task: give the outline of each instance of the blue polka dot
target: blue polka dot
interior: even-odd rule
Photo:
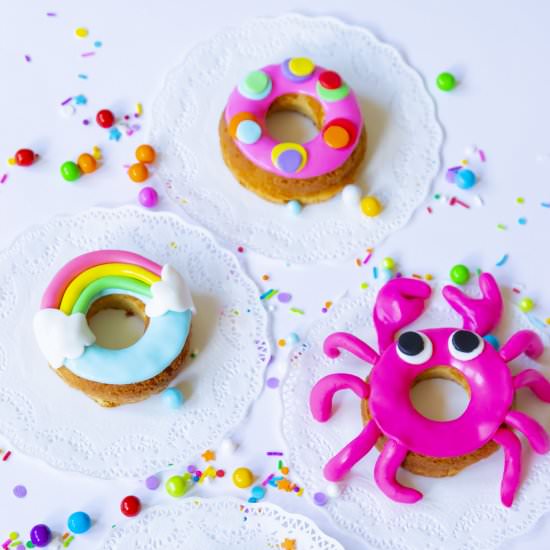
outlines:
[[[256,122],[252,120],[245,120],[240,122],[237,128],[236,132],[236,136],[239,141],[245,144],[251,144],[255,143],[261,138],[262,132],[260,125]]]

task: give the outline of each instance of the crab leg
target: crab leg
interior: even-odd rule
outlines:
[[[360,339],[349,333],[341,332],[337,332],[330,335],[325,339],[323,347],[325,354],[331,358],[335,358],[339,356],[340,352],[339,348],[343,349],[349,352],[370,364],[374,364],[379,358],[379,356],[373,349]]]
[[[504,421],[512,428],[520,431],[526,437],[534,451],[540,454],[544,454],[550,450],[550,438],[541,425],[535,420],[522,412],[514,410],[509,412],[505,417]]]
[[[422,493],[414,489],[401,485],[396,479],[396,474],[398,469],[401,465],[405,458],[407,453],[407,448],[403,445],[394,440],[388,440],[385,445],[376,463],[374,471],[375,481],[384,494],[395,501],[405,503],[412,503],[416,502],[422,498]]]
[[[346,389],[352,390],[356,395],[362,399],[366,399],[369,395],[370,387],[365,381],[355,375],[341,373],[337,374],[332,374],[325,377],[318,381],[313,388],[310,395],[310,408],[314,418],[320,422],[325,422],[331,417],[332,411],[332,401],[335,394],[339,391]]]
[[[518,389],[524,387],[529,388],[541,401],[550,402],[550,382],[539,372],[533,369],[527,369],[522,371],[513,377],[513,382],[514,388]]]
[[[324,469],[324,475],[327,480],[332,481],[338,481],[360,460],[371,450],[381,433],[378,427],[374,421],[369,421],[358,436],[348,444],[332,458],[329,460]]]
[[[504,470],[501,485],[501,500],[504,505],[508,507],[512,505],[520,481],[521,467],[521,444],[519,439],[510,429],[500,428],[495,434],[493,440],[504,449]]]
[[[534,331],[528,330],[520,330],[513,335],[509,339],[502,347],[499,352],[500,356],[505,362],[509,362],[524,353],[531,358],[536,358],[543,354],[544,348],[541,338]]]

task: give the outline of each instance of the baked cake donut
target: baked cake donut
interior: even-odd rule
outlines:
[[[249,73],[231,93],[219,123],[220,144],[225,163],[236,178],[242,185],[267,200],[282,203],[294,200],[304,203],[320,202],[330,198],[355,179],[358,169],[365,155],[367,138],[360,107],[355,94],[336,72],[324,69],[306,58],[290,58],[280,64],[267,66]],[[266,119],[269,114],[278,111],[296,111],[310,118],[320,131],[313,139],[303,144],[277,141],[267,132]]]
[[[535,452],[542,454],[550,451],[550,439],[541,425],[531,417],[513,408],[515,392],[526,386],[542,401],[550,403],[550,383],[535,369],[526,369],[513,376],[507,364],[523,353],[537,359],[543,352],[543,344],[539,336],[531,330],[518,330],[498,351],[483,338],[498,325],[503,305],[499,289],[492,275],[485,273],[478,278],[482,296],[478,299],[471,298],[454,286],[443,287],[443,296],[463,320],[462,328],[436,328],[417,331],[403,329],[420,316],[431,293],[430,286],[423,281],[403,278],[391,280],[379,291],[373,315],[380,353],[350,333],[334,333],[325,340],[324,351],[331,358],[338,357],[342,348],[373,365],[367,381],[350,374],[331,374],[317,382],[310,395],[310,405],[313,416],[322,423],[330,418],[333,396],[339,390],[350,389],[362,399],[362,410],[365,427],[359,435],[326,464],[323,475],[330,481],[340,480],[375,444],[381,451],[373,471],[376,483],[388,497],[398,502],[413,503],[423,496],[418,490],[401,485],[395,477],[400,466],[418,474],[434,477],[454,475],[464,468],[488,456],[500,446],[504,449],[504,470],[501,487],[501,501],[506,506],[511,506],[520,482],[521,472],[521,444],[514,430],[521,432]],[[448,378],[462,385],[469,393],[469,405],[460,417],[448,421],[429,420],[415,409],[410,398],[410,390],[417,382],[428,378]]]
[[[189,289],[180,274],[169,265],[161,266],[135,253],[116,250],[103,250],[84,254],[67,263],[55,276],[45,291],[40,308],[34,318],[34,330],[39,347],[50,365],[67,384],[82,391],[102,406],[109,407],[141,401],[165,389],[182,369],[188,352],[192,317],[195,310]],[[93,316],[103,309],[121,309],[144,320],[145,328],[143,336],[131,346],[121,349],[108,349],[98,345],[88,323]]]

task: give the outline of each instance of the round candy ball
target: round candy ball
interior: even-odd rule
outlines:
[[[131,165],[128,171],[128,174],[131,180],[137,183],[143,182],[148,178],[149,174],[147,167],[144,163],[139,162]]]
[[[456,86],[456,81],[455,76],[448,72],[442,72],[437,76],[436,83],[438,87],[441,91],[445,91],[445,92],[453,90]]]
[[[166,405],[172,409],[177,409],[181,407],[184,402],[184,398],[183,394],[179,388],[175,387],[172,387],[167,389],[162,393],[162,397],[163,401]]]
[[[178,475],[174,475],[167,480],[165,484],[165,488],[169,495],[173,497],[178,498],[184,495],[186,491],[187,487],[186,481],[183,477]]]
[[[96,116],[96,120],[99,126],[107,129],[113,126],[115,119],[114,115],[111,111],[107,109],[103,109],[98,112]]]
[[[525,297],[520,301],[519,306],[522,312],[527,313],[533,310],[533,309],[535,305],[534,301],[530,298],[529,297]]]
[[[394,259],[390,257],[387,257],[383,259],[382,264],[383,268],[390,270],[393,270],[395,267],[395,263]]]
[[[148,187],[142,188],[138,195],[138,199],[141,205],[147,208],[152,208],[157,205],[158,201],[158,194],[156,190],[152,187]]]
[[[143,144],[138,146],[135,152],[136,159],[140,162],[145,163],[153,163],[156,157],[156,153],[155,149],[151,146],[147,144]]]
[[[497,337],[491,334],[488,334],[483,337],[485,341],[491,345],[497,351],[500,347],[500,343]]]
[[[81,534],[86,532],[90,529],[91,525],[91,520],[90,516],[86,513],[82,511],[78,511],[70,515],[68,519],[67,524],[69,530],[76,534]]]
[[[245,467],[240,467],[235,469],[232,475],[232,480],[235,486],[239,488],[244,489],[250,487],[254,481],[254,476],[251,470]]]
[[[258,500],[262,499],[265,495],[266,491],[264,487],[260,486],[255,486],[254,488],[253,486],[251,493],[252,493],[252,497]]]
[[[19,149],[15,154],[15,161],[18,166],[28,166],[32,165],[35,159],[35,155],[33,151],[29,149]]]
[[[360,205],[361,210],[363,214],[369,217],[375,217],[379,215],[382,211],[382,207],[379,201],[376,197],[372,196],[366,196],[361,200]]]
[[[460,169],[455,175],[454,182],[459,188],[464,189],[469,189],[475,185],[477,181],[477,177],[473,171],[469,169]]]
[[[302,206],[300,202],[296,200],[292,200],[287,203],[286,207],[289,212],[294,215],[296,215],[300,214],[302,210]]]
[[[82,153],[78,158],[77,162],[78,166],[83,173],[91,173],[95,171],[97,167],[97,162],[95,158],[91,155],[87,153]]]
[[[71,161],[66,161],[61,165],[60,170],[62,177],[67,181],[71,182],[75,181],[79,178],[81,174],[79,166],[75,163]]]
[[[385,283],[389,281],[393,278],[393,271],[390,269],[384,268],[380,270],[380,272],[379,276],[381,283]]]
[[[450,277],[453,282],[459,285],[463,285],[467,283],[470,278],[470,274],[469,270],[465,265],[461,264],[456,264],[458,265],[453,266],[450,272]]]
[[[345,186],[342,191],[342,199],[347,205],[354,206],[358,204],[361,199],[361,189],[355,185],[351,184]]]
[[[141,501],[135,496],[131,495],[124,498],[121,502],[120,507],[122,514],[128,517],[134,517],[138,515],[141,509]]]
[[[51,539],[51,532],[48,526],[44,524],[39,524],[32,527],[30,533],[30,537],[31,541],[35,546],[40,548],[48,545]]]

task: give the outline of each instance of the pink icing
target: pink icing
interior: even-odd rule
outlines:
[[[446,458],[459,456],[473,452],[492,440],[504,448],[505,464],[501,488],[501,499],[504,505],[510,506],[519,485],[521,466],[521,444],[512,430],[520,431],[538,454],[550,451],[550,438],[539,423],[524,413],[511,409],[515,392],[522,387],[528,388],[541,400],[550,403],[550,383],[534,369],[527,369],[512,377],[507,363],[523,353],[532,358],[538,358],[543,352],[543,343],[534,331],[524,330],[515,333],[498,353],[492,346],[484,344],[481,338],[498,323],[502,309],[502,300],[498,286],[490,274],[481,274],[479,283],[482,296],[477,299],[469,297],[454,287],[445,287],[443,294],[450,304],[463,318],[463,329],[473,333],[476,328],[479,343],[470,357],[457,355],[452,343],[456,328],[422,329],[421,334],[431,342],[432,352],[421,364],[415,364],[399,353],[393,336],[419,316],[423,309],[423,302],[430,294],[430,287],[421,281],[402,279],[393,280],[382,288],[377,298],[374,315],[381,350],[380,357],[366,344],[353,335],[340,332],[327,337],[324,348],[329,357],[337,357],[342,348],[374,365],[367,382],[349,374],[332,374],[320,380],[311,391],[310,405],[313,416],[320,421],[327,421],[331,416],[334,393],[349,388],[358,396],[368,395],[371,418],[359,436],[332,458],[325,467],[325,476],[330,480],[339,480],[371,449],[380,434],[388,439],[376,464],[374,475],[378,486],[388,497],[400,502],[412,503],[422,497],[421,493],[398,483],[396,479],[397,470],[409,451],[432,457]],[[412,405],[409,394],[415,379],[426,370],[437,366],[448,366],[462,374],[470,389],[471,398],[467,408],[459,418],[448,421],[435,421],[422,416]]]
[[[62,268],[56,274],[44,292],[41,304],[42,309],[58,307],[64,292],[72,280],[82,272],[92,267],[115,262],[133,264],[149,270],[160,277],[162,268],[159,264],[153,262],[142,256],[131,252],[116,250],[101,250],[87,253],[77,257],[70,261]]]
[[[287,178],[302,179],[319,176],[335,170],[344,164],[351,154],[359,140],[363,124],[361,110],[355,95],[351,89],[346,97],[338,101],[328,102],[320,98],[315,90],[319,75],[326,69],[316,67],[311,77],[303,82],[292,82],[284,76],[280,65],[270,65],[260,69],[268,74],[272,82],[272,91],[267,97],[261,100],[246,99],[235,87],[229,98],[225,111],[225,120],[228,125],[233,117],[240,112],[248,112],[254,115],[262,128],[262,136],[255,144],[244,144],[235,138],[235,142],[240,151],[252,162],[264,170]],[[273,139],[266,130],[266,117],[269,107],[278,96],[294,93],[312,96],[322,105],[325,115],[324,120],[325,126],[334,119],[343,118],[350,120],[356,127],[355,139],[343,149],[333,149],[325,144],[321,131],[309,142],[302,144],[307,152],[307,162],[300,172],[289,174],[282,171],[272,163],[271,154],[272,150],[279,142]]]

